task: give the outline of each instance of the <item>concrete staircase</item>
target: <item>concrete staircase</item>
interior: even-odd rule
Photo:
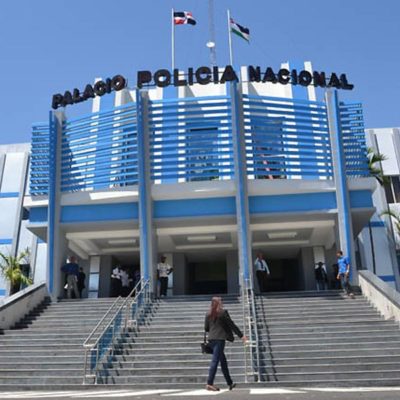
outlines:
[[[66,300],[56,303],[47,300],[10,330],[4,330],[0,336],[0,390],[61,389],[81,386],[83,379],[84,350],[82,346],[84,341],[115,299],[96,299]]]
[[[263,385],[271,386],[369,386],[400,385],[400,332],[398,324],[393,321],[385,321],[363,296],[357,295],[355,299],[348,298],[335,290],[325,292],[306,292],[273,294],[256,297],[256,302],[263,368]]]
[[[209,307],[211,296],[177,296],[169,298],[165,298],[155,303],[137,333],[128,333],[116,349],[114,360],[99,383],[118,385],[131,385],[137,387],[160,388],[201,388],[205,385],[211,356],[201,354],[200,344],[203,340],[204,324],[205,315]],[[233,344],[227,343],[225,350],[231,375],[234,382],[243,383],[245,378],[245,352],[241,341],[236,338]],[[243,330],[243,309],[239,299],[235,296],[224,296],[224,305],[237,325]],[[223,388],[226,384],[219,368],[215,383]]]

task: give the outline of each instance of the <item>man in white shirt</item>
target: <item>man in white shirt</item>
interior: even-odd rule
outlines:
[[[123,297],[127,297],[130,291],[129,289],[130,283],[133,280],[131,279],[130,279],[129,275],[125,269],[123,269],[120,271],[120,275],[122,287],[122,291],[121,293]]]
[[[266,292],[267,290],[267,276],[270,275],[270,271],[266,262],[263,257],[263,255],[261,252],[257,254],[257,257],[254,264],[256,270],[256,274],[260,292]]]
[[[121,295],[122,291],[121,272],[121,268],[118,264],[112,271],[111,278],[111,297],[117,297]]]
[[[167,257],[163,256],[161,258],[161,262],[157,264],[157,270],[158,278],[160,282],[160,297],[166,296],[167,294],[168,282],[168,276],[173,270],[173,268],[166,262],[166,258]]]

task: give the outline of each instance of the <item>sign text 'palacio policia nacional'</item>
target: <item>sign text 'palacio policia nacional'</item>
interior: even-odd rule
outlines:
[[[184,75],[179,69],[174,69],[172,73],[166,69],[160,69],[153,73],[147,70],[138,71],[137,76],[137,86],[139,89],[145,86],[167,87],[172,85],[176,87],[181,86],[189,86],[195,84],[206,85],[211,83],[216,84],[223,84],[230,81],[239,81],[238,77],[233,67],[227,64],[223,69],[217,66],[210,67],[202,66],[196,69],[189,67]],[[312,73],[306,70],[298,71],[295,69],[289,70],[285,68],[281,68],[276,72],[270,67],[263,69],[259,66],[247,66],[249,82],[268,82],[273,83],[299,85],[306,87],[310,85],[317,87],[342,89],[347,90],[353,89],[354,85],[349,83],[345,73],[340,74],[332,73],[329,75],[324,72],[313,71]],[[54,95],[52,101],[52,108],[55,109],[78,103],[94,97],[121,90],[127,86],[127,79],[120,75],[117,75],[112,78],[108,78],[97,82],[93,85],[87,84],[82,92],[76,88],[71,91],[65,91],[64,94],[59,93]]]

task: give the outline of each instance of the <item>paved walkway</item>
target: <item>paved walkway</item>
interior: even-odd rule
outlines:
[[[253,398],[266,398],[270,400],[354,400],[363,399],[374,400],[378,399],[391,400],[398,400],[400,397],[400,387],[367,387],[363,388],[256,388],[236,389],[231,392],[225,389],[215,393],[209,392],[203,389],[193,390],[114,390],[54,391],[8,392],[0,392],[0,396],[1,400],[14,399],[57,399],[61,400],[80,399],[84,399],[88,400],[93,399],[143,399],[147,400],[164,398],[169,400],[201,397],[206,399],[210,399],[216,396],[222,399],[235,399],[239,400]]]

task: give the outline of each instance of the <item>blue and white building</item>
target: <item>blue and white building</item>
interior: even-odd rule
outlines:
[[[62,295],[63,279],[60,269],[68,255],[75,254],[89,277],[88,297],[109,296],[111,268],[117,263],[132,269],[140,267],[142,276],[149,279],[155,289],[157,261],[164,254],[173,268],[172,294],[237,293],[243,280],[253,278],[253,257],[262,250],[271,270],[270,290],[315,290],[314,263],[324,262],[332,279],[336,251],[341,248],[351,259],[353,281],[357,282],[357,268],[366,268],[367,250],[357,238],[376,211],[372,200],[378,183],[369,175],[361,104],[341,103],[338,91],[329,89],[317,95],[314,87],[249,82],[243,68],[240,81],[221,84],[182,86],[178,88],[128,89],[93,100],[93,113],[72,119],[62,111],[51,112],[49,120],[33,125],[28,189],[25,198],[23,187],[6,187],[5,193],[15,193],[14,197],[0,196],[0,200],[22,202],[29,215],[23,226],[29,231],[40,270],[35,276],[45,277],[54,296]],[[15,232],[1,232],[4,239],[11,240]],[[383,275],[395,276],[391,265]],[[311,63],[305,63],[303,68],[312,72]]]

